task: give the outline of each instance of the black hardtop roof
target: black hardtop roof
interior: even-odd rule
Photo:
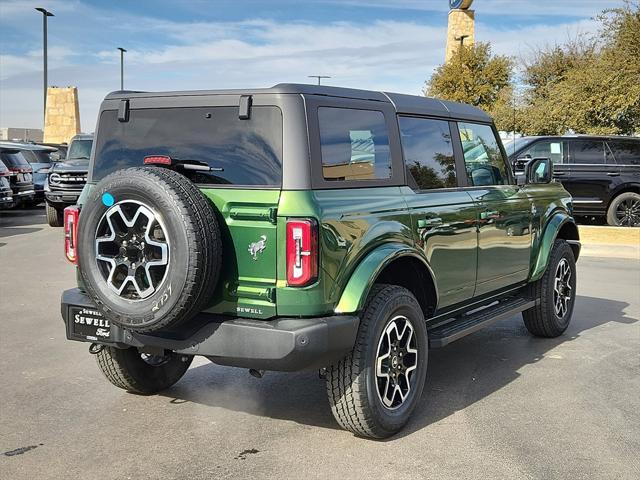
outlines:
[[[491,117],[481,110],[470,105],[421,96],[338,87],[304,84],[292,84],[282,83],[269,88],[249,89],[209,90],[152,92],[130,91],[115,91],[108,94],[104,100],[113,100],[131,98],[167,97],[190,96],[227,95],[293,94],[308,95],[315,95],[384,102],[392,104],[397,113],[412,115],[423,115],[444,117],[485,122],[492,122]]]

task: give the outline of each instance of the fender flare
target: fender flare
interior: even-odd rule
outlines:
[[[535,252],[536,256],[536,260],[532,268],[530,275],[530,281],[535,281],[542,277],[547,268],[552,249],[556,239],[561,229],[568,223],[575,225],[575,221],[570,215],[564,212],[556,212],[546,224],[544,231],[540,237]],[[578,250],[580,249],[580,244],[578,240],[569,240],[569,242],[576,245]]]
[[[351,275],[340,297],[340,299],[335,309],[335,313],[344,314],[358,312],[363,308],[370,291],[379,275],[390,263],[399,258],[404,257],[412,257],[418,259],[425,267],[428,271],[434,283],[434,287],[436,292],[436,305],[438,291],[434,274],[426,259],[410,246],[403,244],[393,243],[383,245],[368,253],[360,262]]]

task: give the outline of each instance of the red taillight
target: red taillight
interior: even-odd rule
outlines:
[[[308,285],[312,283],[317,279],[318,263],[317,223],[311,219],[288,219],[286,226],[286,249],[287,271],[287,285],[298,287]]]
[[[153,155],[155,156],[148,156],[144,157],[144,164],[148,165],[150,164],[171,165],[172,161],[171,157],[167,156]]]
[[[8,167],[9,171],[13,173],[32,173],[32,168],[28,167]]]
[[[65,244],[65,254],[67,259],[73,264],[77,265],[77,239],[78,223],[80,212],[79,206],[71,206],[64,209],[64,222]]]

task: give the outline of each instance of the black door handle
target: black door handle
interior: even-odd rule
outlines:
[[[554,177],[558,177],[566,175],[566,172],[554,172],[553,175]]]

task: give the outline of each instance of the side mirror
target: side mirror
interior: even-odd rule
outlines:
[[[56,151],[57,152],[52,152],[49,156],[52,162],[59,162],[61,159],[61,155],[60,153]]]
[[[525,175],[526,183],[531,184],[546,184],[551,182],[553,178],[553,162],[548,158],[535,158],[528,162],[525,168]]]

